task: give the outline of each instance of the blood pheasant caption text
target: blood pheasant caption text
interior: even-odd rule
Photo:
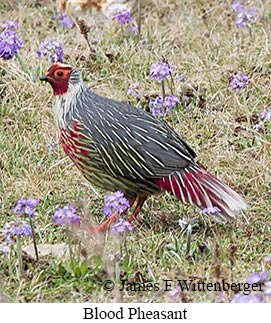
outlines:
[[[117,310],[111,310],[107,311],[105,310],[101,310],[97,307],[92,308],[84,308],[84,315],[83,319],[137,319],[135,320],[142,319],[187,319],[187,309],[173,310],[175,311],[169,310],[143,310],[139,307],[129,307],[127,308],[121,307]]]

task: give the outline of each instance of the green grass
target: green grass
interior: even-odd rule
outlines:
[[[135,225],[133,233],[128,235],[125,242],[114,236],[90,236],[76,229],[68,234],[50,221],[56,207],[70,204],[78,207],[78,214],[88,221],[101,222],[104,192],[88,183],[58,147],[49,155],[45,144],[58,138],[51,110],[52,102],[51,88],[47,85],[27,80],[16,59],[0,62],[1,87],[2,91],[0,105],[0,228],[15,217],[12,211],[19,198],[33,196],[40,200],[35,221],[38,243],[58,244],[72,241],[75,249],[73,258],[44,257],[37,263],[25,256],[23,276],[19,278],[16,272],[17,262],[15,255],[11,257],[11,275],[6,257],[0,254],[0,292],[7,300],[17,302],[111,302],[115,301],[136,302],[170,302],[169,294],[162,289],[164,279],[187,279],[194,277],[199,280],[216,281],[224,278],[229,282],[243,282],[251,272],[271,269],[262,259],[270,253],[271,219],[270,215],[271,199],[271,127],[266,125],[266,132],[256,132],[250,120],[251,116],[270,106],[270,25],[271,5],[266,1],[255,1],[254,6],[257,10],[257,19],[250,29],[237,30],[234,24],[234,14],[230,9],[230,1],[211,1],[189,0],[184,2],[175,0],[163,1],[148,0],[142,9],[142,42],[138,45],[134,36],[124,37],[117,25],[89,31],[90,40],[98,40],[96,61],[91,59],[86,42],[76,28],[65,30],[52,19],[55,9],[55,1],[48,1],[48,5],[36,6],[33,0],[1,3],[2,20],[17,19],[21,23],[18,32],[24,43],[20,53],[29,67],[45,71],[48,67],[47,61],[37,59],[35,51],[42,40],[58,39],[64,42],[65,62],[80,68],[87,84],[95,92],[118,100],[127,101],[126,92],[130,83],[139,82],[142,95],[140,104],[144,105],[144,96],[160,95],[160,85],[148,77],[150,65],[164,56],[178,73],[184,73],[187,77],[186,84],[176,82],[176,94],[182,98],[188,89],[197,86],[190,111],[186,114],[181,107],[166,119],[197,152],[199,161],[211,171],[246,197],[251,207],[246,214],[249,224],[243,218],[224,224],[212,224],[194,208],[182,205],[174,198],[166,195],[148,200]],[[135,292],[123,291],[104,292],[102,282],[109,278],[119,284],[121,279],[136,283],[141,276],[147,281],[158,282],[162,288],[158,291]],[[234,72],[246,72],[252,78],[250,83],[243,91],[233,92],[228,85],[228,79]],[[190,292],[182,295],[181,301],[196,302],[217,302],[218,292]],[[178,227],[178,218],[199,218],[199,224],[193,228],[189,255],[186,254],[187,233]],[[233,296],[233,292],[224,294],[226,302]],[[77,250],[79,242],[83,251],[80,257]],[[24,239],[24,245],[31,244],[31,239]],[[105,54],[112,54],[113,60],[109,60]]]

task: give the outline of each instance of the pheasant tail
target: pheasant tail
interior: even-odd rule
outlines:
[[[174,195],[184,203],[189,203],[203,209],[211,207],[217,207],[222,211],[214,216],[218,220],[228,220],[234,218],[237,213],[247,208],[247,204],[241,196],[228,186],[209,173],[203,168],[197,165],[190,165],[186,169],[174,173],[169,176],[157,180],[157,185],[162,189]]]

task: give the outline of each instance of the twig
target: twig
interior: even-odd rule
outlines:
[[[89,47],[91,56],[94,57],[96,56],[96,52],[91,45],[89,41],[88,32],[89,34],[90,28],[83,19],[79,19],[81,20],[75,20],[75,23],[80,32],[84,37],[87,42],[88,46]]]

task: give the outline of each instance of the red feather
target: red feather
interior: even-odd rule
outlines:
[[[218,219],[220,216],[222,219],[234,217],[236,212],[246,209],[247,206],[242,197],[225,184],[198,165],[192,165],[187,168],[178,172],[174,172],[169,176],[156,180],[156,183],[161,190],[165,190],[175,196],[184,203],[187,203],[195,205],[202,209],[210,207],[217,207],[221,210],[221,214],[217,215]]]

